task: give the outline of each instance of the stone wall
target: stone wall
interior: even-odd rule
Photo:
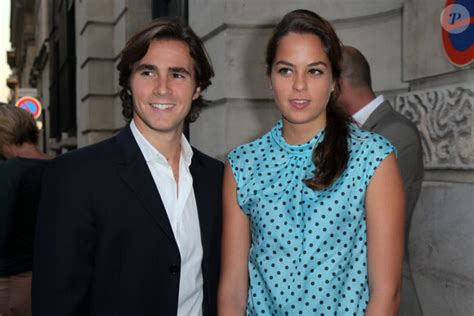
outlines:
[[[449,62],[442,45],[440,17],[445,1],[413,0],[406,0],[404,4],[403,63],[403,79],[410,84],[410,92],[395,96],[395,108],[418,124],[422,137],[426,175],[420,199],[413,216],[409,244],[412,270],[419,296],[425,315],[474,315],[474,235],[472,231],[474,224],[474,147],[473,124],[474,86],[474,70],[472,64],[462,67],[455,66]]]
[[[195,0],[189,2],[189,21],[194,30],[202,37],[212,59],[216,72],[216,76],[206,94],[209,99],[214,100],[213,105],[202,113],[201,118],[191,126],[191,138],[194,145],[211,154],[223,159],[228,151],[238,145],[251,140],[270,128],[279,116],[274,107],[265,72],[264,56],[266,43],[273,27],[286,12],[298,8],[314,10],[332,21],[342,40],[349,45],[359,45],[375,69],[381,69],[385,71],[374,71],[374,86],[377,91],[383,91],[390,96],[400,91],[407,91],[408,85],[401,80],[401,38],[402,2],[393,0],[373,1],[366,0],[362,1],[327,0],[323,1],[260,1],[238,0]],[[383,45],[371,38],[387,38],[387,44]],[[376,32],[375,36],[367,37],[368,32]],[[207,126],[208,122],[213,122],[212,126]],[[376,49],[383,51],[376,54]],[[213,141],[209,141],[211,134]]]
[[[474,170],[473,131],[473,116],[474,82],[461,85],[445,86],[434,89],[419,90],[415,92],[400,94],[396,96],[394,104],[395,109],[416,123],[420,131],[423,146],[425,169],[430,170],[448,169],[457,170]]]
[[[120,1],[108,0],[101,1],[76,1],[77,75],[77,105],[78,143],[79,147],[89,144],[95,143],[112,135],[125,124],[121,114],[121,103],[118,96],[118,73],[116,69],[120,53],[129,37],[140,28],[151,20],[151,0]]]
[[[426,315],[471,315],[474,311],[473,299],[474,295],[474,237],[472,230],[474,226],[473,199],[474,194],[473,175],[474,162],[473,139],[473,122],[474,82],[470,81],[460,85],[446,86],[401,94],[395,98],[395,108],[416,123],[421,133],[426,174],[421,195],[412,219],[409,244],[412,271],[423,310]]]

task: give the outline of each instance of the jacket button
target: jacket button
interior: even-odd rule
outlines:
[[[170,265],[169,268],[169,272],[173,275],[175,275],[179,273],[180,271],[180,267],[178,265],[172,264],[174,265]]]

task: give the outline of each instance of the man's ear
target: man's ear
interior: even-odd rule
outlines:
[[[346,87],[348,86],[348,79],[344,77],[340,76],[337,81],[338,82],[334,82],[334,84],[338,83],[339,85],[340,90],[342,90]]]
[[[202,89],[198,86],[197,86],[193,95],[192,100],[197,100],[195,99],[199,98],[201,90]]]

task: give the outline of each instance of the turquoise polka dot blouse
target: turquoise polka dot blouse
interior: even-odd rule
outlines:
[[[384,137],[350,125],[350,156],[346,170],[332,186],[320,191],[313,191],[302,182],[313,175],[312,151],[324,137],[324,129],[312,139],[303,145],[289,145],[282,136],[282,123],[280,119],[273,128],[259,139],[235,148],[228,157],[237,185],[237,200],[244,213],[249,217],[251,228],[251,245],[248,264],[249,274],[249,288],[247,304],[247,315],[363,315],[369,299],[367,260],[366,228],[364,199],[368,184],[378,165],[395,149]]]

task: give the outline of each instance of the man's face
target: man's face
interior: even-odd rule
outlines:
[[[130,81],[130,87],[133,103],[133,119],[140,132],[148,139],[165,134],[181,134],[185,118],[190,110],[192,101],[198,98],[200,94],[200,88],[196,86],[194,67],[194,61],[191,56],[187,44],[177,40],[153,40],[150,45],[144,57],[133,65]]]

